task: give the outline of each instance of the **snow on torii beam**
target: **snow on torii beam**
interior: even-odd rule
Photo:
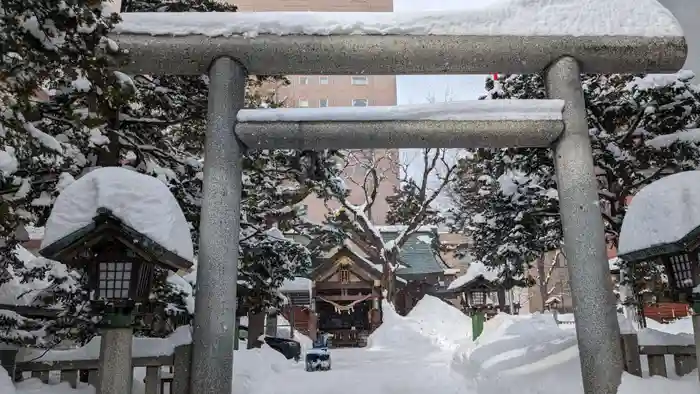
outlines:
[[[236,135],[248,149],[287,149],[310,150],[335,149],[448,148],[507,147],[550,147],[563,131],[562,111],[564,107],[564,100],[476,100],[462,102],[386,107],[349,107],[250,109],[238,111]]]
[[[225,56],[235,59],[252,75],[333,74],[453,74],[538,73],[562,56],[571,56],[579,60],[583,73],[613,73],[675,72],[684,64],[687,47],[681,33],[672,29],[678,25],[670,19],[664,31],[665,20],[641,20],[629,27],[629,14],[609,16],[596,15],[592,18],[579,18],[578,24],[554,19],[561,16],[522,11],[520,16],[505,15],[499,26],[484,22],[484,16],[474,12],[392,13],[317,13],[313,12],[207,13],[125,13],[114,37],[121,47],[129,50],[129,62],[122,70],[134,73],[196,75],[206,73],[214,59]]]

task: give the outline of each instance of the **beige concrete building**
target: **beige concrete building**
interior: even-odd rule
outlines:
[[[332,107],[344,107],[389,106],[397,104],[396,76],[352,75],[325,75],[323,76],[287,76],[290,82],[288,86],[273,87],[277,100],[284,102],[287,107],[309,108]],[[357,204],[363,202],[364,191],[361,186],[368,164],[377,167],[383,178],[378,188],[379,197],[372,211],[372,218],[375,224],[386,224],[386,214],[389,208],[385,197],[392,195],[395,187],[399,186],[398,151],[375,151],[366,155],[368,162],[362,163],[349,163],[346,170],[347,184],[351,190],[350,201]],[[307,11],[326,12],[393,12],[393,0],[229,0],[238,6],[238,12],[292,11],[301,12]],[[305,201],[311,221],[322,222],[328,210],[325,203],[315,198],[310,198]],[[338,204],[330,202],[329,208],[337,208]]]

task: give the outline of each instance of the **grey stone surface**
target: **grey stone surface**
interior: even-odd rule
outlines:
[[[97,393],[104,394],[131,394],[133,377],[132,356],[132,348],[133,330],[130,328],[109,328],[102,331],[101,337],[99,378],[98,382]]]
[[[213,394],[230,393],[232,385],[233,358],[239,241],[239,209],[241,194],[242,160],[243,150],[233,133],[237,111],[243,107],[246,72],[239,64],[228,58],[219,58],[211,65],[208,116],[205,149],[204,192],[201,216],[197,277],[197,290],[193,334],[192,365],[190,392],[200,394]]]
[[[623,363],[620,341],[620,334],[610,276],[604,234],[604,226],[600,212],[597,181],[595,175],[578,62],[569,56],[557,61],[545,71],[547,92],[550,98],[565,100],[564,114],[565,131],[554,147],[556,173],[559,196],[561,220],[564,234],[564,248],[569,271],[584,390],[585,394],[616,394],[621,378]]]
[[[448,148],[508,147],[516,146],[527,147],[549,147],[564,129],[560,120],[529,120],[525,121],[491,120],[458,121],[446,120],[414,120],[409,121],[306,122],[271,122],[239,123],[236,127],[236,133],[243,144],[252,149],[310,149],[314,150],[329,149]]]
[[[187,36],[172,37],[140,35],[119,35],[113,37],[123,49],[129,49],[129,64],[121,70],[135,73],[199,75],[206,72],[214,59],[224,56],[239,60],[251,75],[340,74],[396,75],[409,74],[442,74],[538,73],[562,56],[571,56],[580,61],[582,71],[589,73],[614,73],[674,72],[681,68],[685,61],[687,48],[683,37],[639,37],[617,36],[585,37],[561,36],[533,37],[503,36],[275,36],[259,36],[254,38]]]

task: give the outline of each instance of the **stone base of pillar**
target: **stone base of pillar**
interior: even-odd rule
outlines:
[[[98,394],[131,394],[132,390],[133,373],[132,360],[132,350],[133,328],[107,328],[102,331],[100,350],[99,379],[97,390]]]

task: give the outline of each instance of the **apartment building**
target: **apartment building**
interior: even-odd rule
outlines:
[[[321,76],[287,76],[290,82],[288,86],[272,87],[278,100],[284,102],[287,107],[307,108],[389,106],[397,104],[396,76],[351,75],[323,75]],[[377,168],[383,179],[377,190],[379,197],[372,211],[372,220],[377,224],[386,224],[386,213],[390,210],[385,198],[393,194],[394,188],[399,185],[398,150],[368,152],[364,165],[357,160],[361,155],[354,155],[353,163],[349,163],[345,171],[351,193],[350,202],[359,203],[363,201],[364,192],[360,186],[363,182],[366,167],[369,162]],[[228,0],[237,5],[239,12],[307,11],[324,12],[393,12],[393,0]],[[322,222],[328,210],[325,203],[312,196],[306,202],[310,219],[315,222]],[[337,208],[338,204],[332,202],[328,204],[330,208]]]

